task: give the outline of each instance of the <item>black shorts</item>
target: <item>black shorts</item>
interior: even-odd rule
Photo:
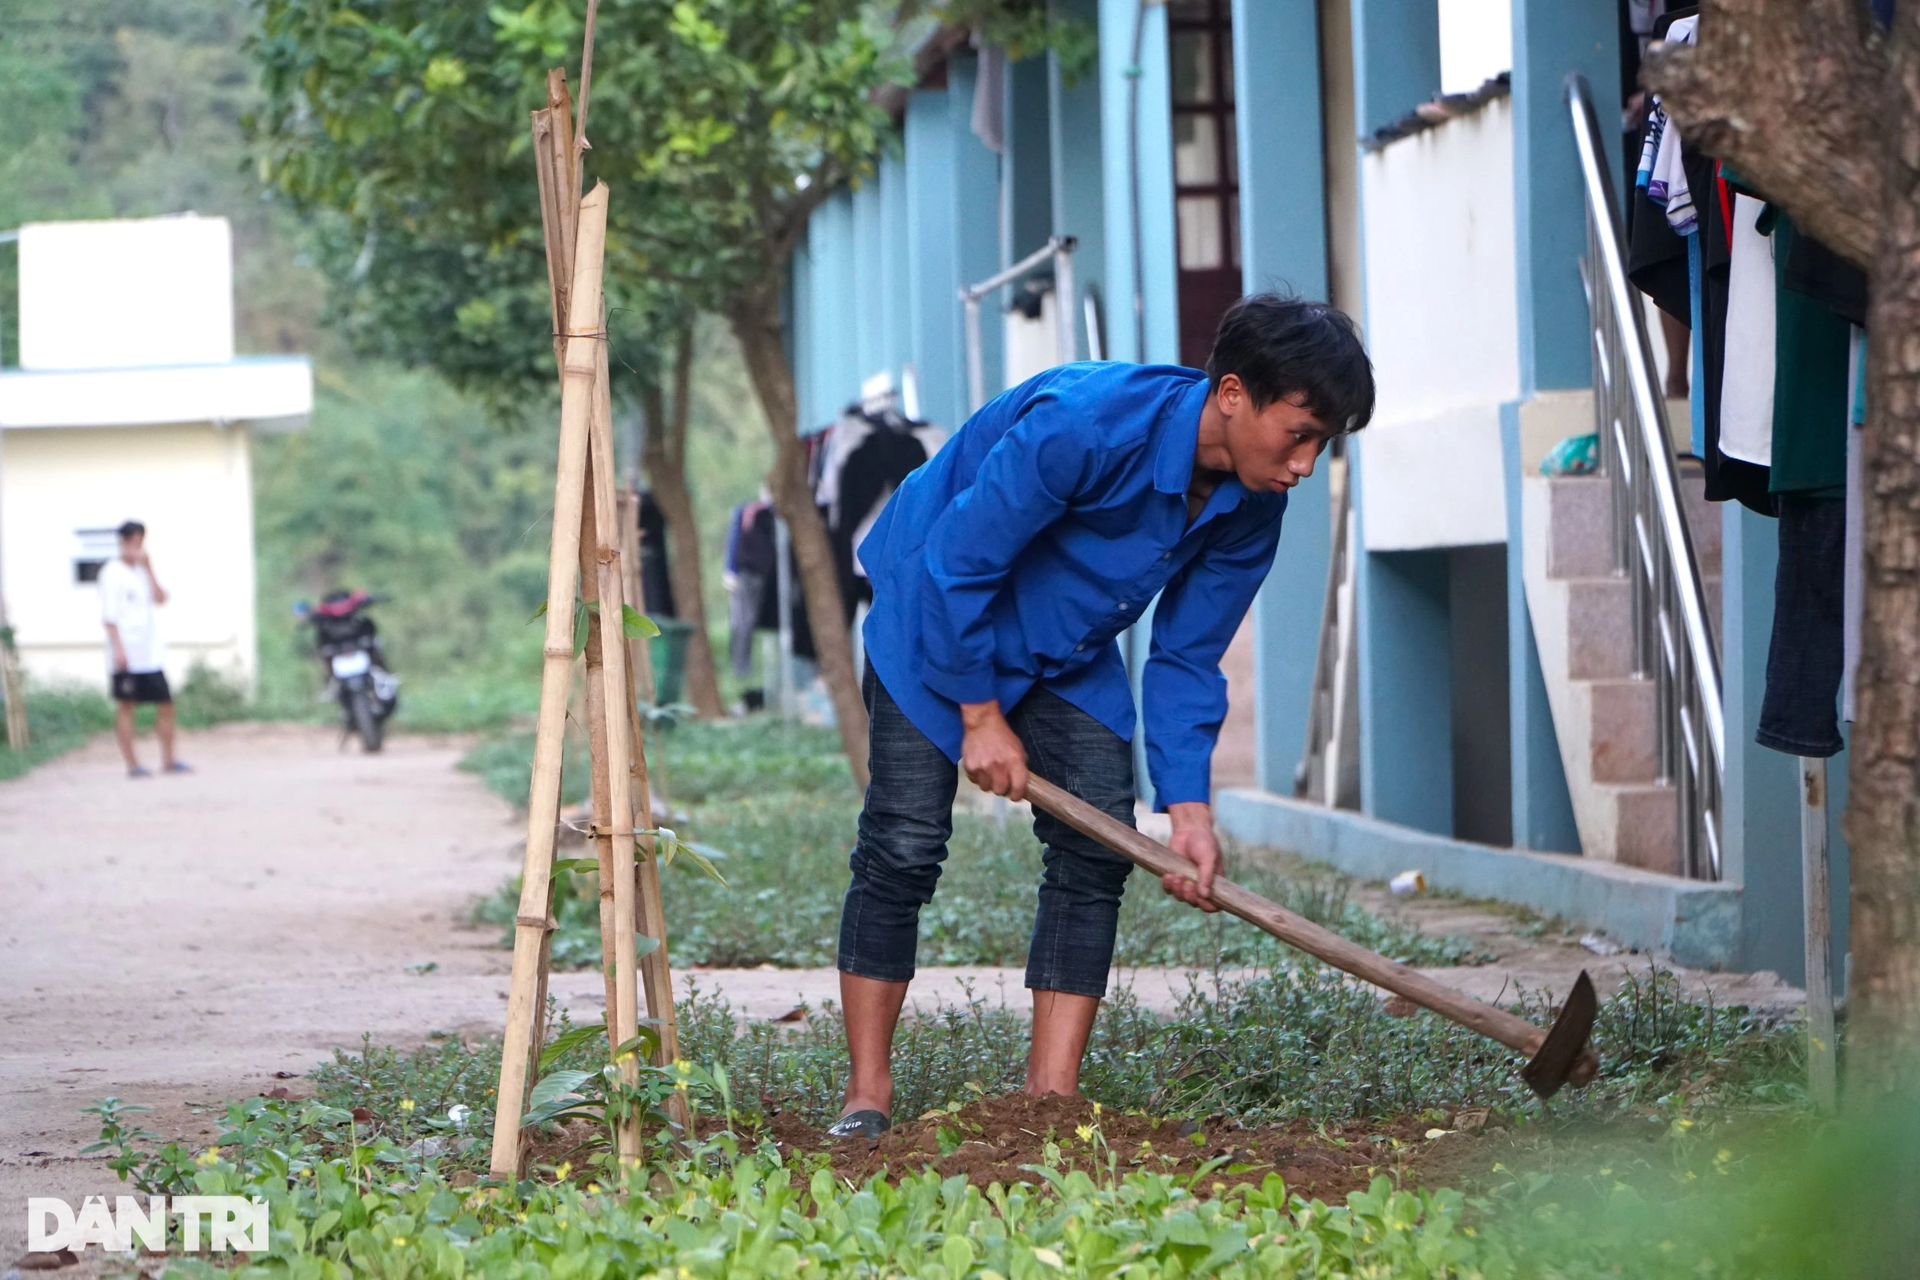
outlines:
[[[172,698],[166,675],[163,671],[143,672],[118,671],[112,674],[111,695],[117,702],[150,704],[171,702]]]

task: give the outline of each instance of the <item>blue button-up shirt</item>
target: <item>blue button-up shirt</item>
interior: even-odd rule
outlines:
[[[1131,686],[1115,640],[1159,594],[1142,688],[1149,771],[1159,805],[1210,799],[1210,758],[1227,708],[1227,687],[1218,664],[1274,559],[1285,495],[1250,492],[1232,476],[1223,480],[1190,524],[1187,509],[1200,417],[1210,387],[1197,369],[1080,362],[1048,370],[984,405],[932,459],[908,477],[881,513],[859,551],[875,593],[864,631],[867,660],[905,716],[956,762],[964,735],[957,704],[996,700],[1007,710],[1039,684],[1131,740],[1136,725]]]

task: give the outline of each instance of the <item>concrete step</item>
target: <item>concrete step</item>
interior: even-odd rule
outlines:
[[[1672,875],[1683,875],[1679,851],[1677,791],[1670,785],[1648,784],[1603,786],[1614,809],[1615,861],[1645,870]]]
[[[1613,548],[1614,527],[1611,490],[1605,476],[1549,478],[1550,517],[1546,572],[1556,578],[1608,577],[1616,572]],[[1679,468],[1679,488],[1697,563],[1703,577],[1718,577],[1721,572],[1721,504],[1707,501],[1704,496],[1704,476],[1699,467],[1688,464]]]
[[[1575,679],[1607,679],[1630,677],[1633,673],[1633,637],[1629,584],[1623,576],[1567,578],[1568,675]]]
[[[1588,681],[1588,693],[1590,701],[1589,742],[1592,780],[1605,784],[1653,783],[1658,774],[1655,686],[1652,680],[1628,678]]]

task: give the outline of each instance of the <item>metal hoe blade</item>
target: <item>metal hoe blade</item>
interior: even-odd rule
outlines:
[[[1565,1000],[1560,1012],[1541,1045],[1521,1073],[1528,1086],[1542,1099],[1551,1098],[1565,1083],[1584,1084],[1591,1080],[1599,1064],[1588,1043],[1597,1014],[1597,997],[1589,975],[1582,970]]]

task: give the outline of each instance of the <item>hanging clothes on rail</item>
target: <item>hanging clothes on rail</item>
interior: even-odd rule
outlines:
[[[1851,380],[1852,324],[1830,304],[1864,303],[1864,280],[1853,281],[1843,263],[1798,231],[1784,214],[1769,205],[1756,225],[1770,235],[1777,281],[1770,482],[1778,518],[1779,554],[1766,684],[1756,739],[1761,745],[1800,756],[1830,757],[1842,749],[1838,712],[1846,664],[1846,626],[1848,449],[1853,403]]]
[[[843,607],[850,623],[861,601],[871,600],[871,588],[857,559],[858,547],[894,490],[944,443],[945,431],[931,424],[909,419],[889,404],[873,407],[854,405],[834,424],[815,494],[825,518],[842,591]]]

